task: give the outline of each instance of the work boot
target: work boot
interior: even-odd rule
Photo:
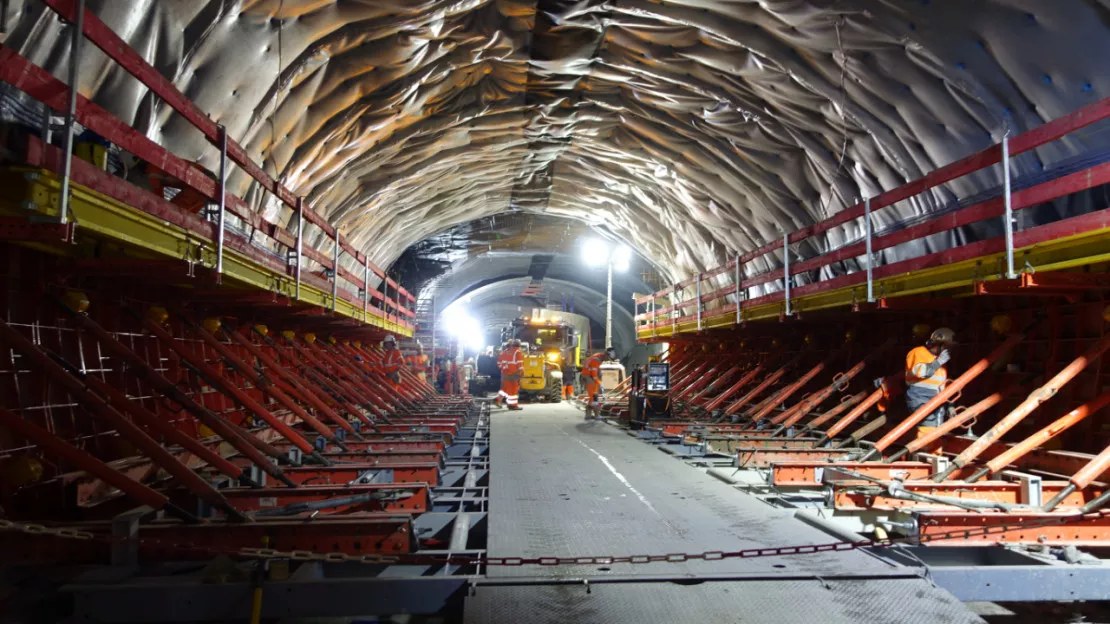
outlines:
[[[508,410],[513,411],[521,411],[524,409],[518,405],[512,405],[508,407]]]

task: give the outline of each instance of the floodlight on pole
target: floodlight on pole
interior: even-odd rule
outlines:
[[[585,241],[582,246],[584,260],[588,266],[596,267],[607,266],[606,328],[605,333],[605,348],[612,348],[612,295],[613,271],[624,272],[630,268],[632,253],[630,248],[622,244],[612,245],[601,239],[592,238]]]

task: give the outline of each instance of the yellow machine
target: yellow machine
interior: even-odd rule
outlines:
[[[529,346],[530,351],[524,358],[521,382],[521,400],[535,400],[556,402],[561,400],[563,379],[562,368],[567,361],[573,366],[578,366],[580,357],[578,335],[574,325],[560,318],[538,318],[517,318],[503,333],[503,340],[516,339]]]

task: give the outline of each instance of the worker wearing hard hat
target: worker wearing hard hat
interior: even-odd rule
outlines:
[[[616,349],[610,346],[602,353],[595,353],[588,358],[582,369],[582,377],[586,387],[587,402],[586,407],[586,419],[600,417],[599,410],[602,397],[601,372],[601,366],[603,362],[617,359]]]
[[[424,349],[422,345],[418,343],[417,345],[416,352],[405,357],[405,362],[410,371],[422,380],[426,380],[426,374],[428,362],[428,356],[424,354]]]
[[[497,407],[501,407],[503,399],[509,410],[520,410],[519,401],[520,384],[523,365],[523,354],[520,347],[520,341],[515,339],[510,341],[506,349],[504,349],[498,357],[498,365],[501,372],[501,388],[496,400]]]
[[[382,341],[383,355],[381,369],[395,390],[400,388],[400,373],[401,369],[404,365],[404,359],[400,352],[396,346],[396,339],[391,335],[387,335]]]
[[[915,411],[937,395],[947,383],[948,373],[945,366],[950,360],[949,348],[955,343],[955,334],[950,328],[940,328],[931,333],[923,346],[914,347],[906,356],[905,380],[906,386],[906,404],[911,413]],[[918,428],[918,436],[922,436],[942,424],[947,411],[947,406],[941,406],[922,421]]]

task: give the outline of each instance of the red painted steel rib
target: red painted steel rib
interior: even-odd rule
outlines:
[[[287,382],[299,398],[323,414],[330,420],[348,432],[354,434],[354,429],[349,422],[329,406],[295,373],[289,370],[243,335],[240,330],[235,330],[224,328],[224,332],[232,341],[246,349],[250,354],[257,358],[265,365],[266,369]]]
[[[844,354],[843,348],[809,370],[801,377],[783,389],[774,400],[760,407],[751,417],[753,425],[770,415],[773,410],[811,382],[819,374],[824,370],[834,361]],[[788,410],[770,420],[771,424],[778,424],[791,412]]]
[[[156,464],[170,474],[183,486],[195,495],[241,520],[246,518],[232,507],[224,497],[207,482],[182,463],[138,426],[85,387],[83,382],[69,372],[35,344],[4,321],[0,320],[0,334],[9,347],[25,355],[30,366],[62,387],[71,396],[91,413],[112,427],[124,438],[131,442]]]
[[[787,371],[794,367],[802,358],[804,354],[800,353],[784,364],[774,373],[766,378],[762,382],[741,398],[729,405],[725,411],[725,415],[732,415],[736,413],[752,400],[774,384],[785,375]]]
[[[704,405],[705,410],[711,412],[717,409],[726,401],[731,398],[734,394],[747,385],[759,375],[766,367],[766,363],[761,363],[746,374],[731,386],[719,395]]]
[[[1058,390],[1072,380],[1089,365],[1100,358],[1110,347],[1110,334],[1098,341],[1083,354],[1074,360],[1026,399],[954,459],[952,461],[949,469],[942,474],[946,477],[974,461],[990,445],[1001,438],[1017,424],[1056,394]]]
[[[838,416],[844,411],[856,405],[867,397],[867,392],[859,392],[857,394],[845,397],[841,401],[837,406],[819,415],[801,428],[795,437],[800,437],[813,430],[832,419]]]
[[[208,364],[190,348],[176,339],[160,326],[132,311],[135,316],[140,319],[144,327],[161,341],[163,345],[171,349],[219,391],[234,399],[238,403],[257,416],[295,445],[305,454],[316,454],[315,448],[296,431],[232,383],[228,381],[217,371]]]
[[[76,324],[93,335],[107,351],[119,358],[128,365],[129,371],[151,384],[155,390],[177,403],[255,464],[272,476],[289,485],[293,485],[284,475],[280,468],[270,461],[267,456],[276,458],[282,456],[281,452],[204,407],[155,369],[145,360],[84,314],[76,313],[59,303],[59,307],[71,315]]]
[[[199,522],[198,518],[170,502],[165,495],[125,476],[90,454],[67,443],[45,430],[0,406],[0,424],[40,447],[45,453],[68,463],[118,489],[138,502],[156,509],[163,509],[177,517],[188,522]]]
[[[372,387],[369,380],[363,381],[356,378],[350,371],[335,361],[331,354],[316,347],[315,343],[306,343],[302,346],[297,345],[302,353],[317,364],[321,370],[329,371],[338,383],[347,387],[349,393],[363,404],[368,400],[376,405],[385,412],[396,411],[395,403],[387,400],[384,387]]]
[[[229,364],[248,380],[254,387],[271,396],[280,404],[299,418],[304,423],[331,442],[337,442],[335,434],[332,430],[310,414],[280,389],[269,382],[256,372],[254,368],[243,361],[230,350],[228,346],[219,341],[206,330],[194,325],[193,330],[203,341],[211,347]]]
[[[977,480],[983,476],[996,474],[1053,438],[1091,415],[1100,411],[1110,404],[1110,389],[1095,398],[1070,411],[1055,421],[1023,440],[989,461],[981,472],[971,480]]]
[[[89,387],[107,399],[113,406],[127,414],[144,428],[155,432],[165,438],[168,443],[180,446],[223,474],[238,481],[244,474],[241,468],[209,448],[196,439],[184,433],[165,420],[147,410],[107,383],[93,376],[87,376],[83,380]]]
[[[846,388],[848,383],[856,376],[863,371],[869,361],[885,352],[894,345],[894,341],[892,337],[875,349],[870,351],[868,355],[847,371],[834,376],[829,385],[799,402],[792,408],[785,411],[771,420],[773,424],[781,423],[779,431],[785,430],[798,422],[809,412],[826,400],[839,388]]]
[[[317,387],[321,388],[331,400],[368,426],[376,429],[376,424],[358,406],[366,404],[343,386],[313,359],[309,358],[297,345],[287,340],[283,339],[288,348],[284,348],[268,336],[258,334],[265,343],[272,348],[279,358]],[[295,352],[299,357],[293,357]],[[387,418],[382,422],[388,422]]]
[[[986,397],[970,407],[957,413],[954,417],[947,419],[944,423],[918,438],[914,439],[904,447],[885,460],[888,462],[892,462],[908,454],[916,453],[952,432],[957,428],[962,427],[973,421],[981,414],[997,405],[1005,398],[1019,391],[1027,381],[1011,384],[1007,387]]]
[[[732,366],[722,374],[711,378],[709,383],[687,401],[691,404],[697,404],[705,399],[705,396],[716,390],[719,386],[724,385],[743,369],[743,365],[737,364]]]
[[[916,410],[875,443],[874,448],[867,456],[871,456],[880,453],[894,444],[926,418],[958,393],[1025,338],[1031,326],[1025,330],[1012,335],[985,357],[975,363],[956,379],[948,383],[939,393]]]

